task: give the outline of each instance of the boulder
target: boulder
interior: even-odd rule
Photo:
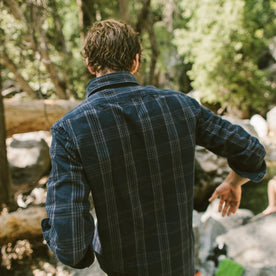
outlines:
[[[267,136],[268,132],[268,125],[266,121],[261,115],[256,114],[252,116],[250,120],[250,123],[254,128],[260,138],[263,138]]]
[[[267,120],[269,132],[269,135],[275,137],[276,135],[276,106],[274,106],[267,114]]]
[[[276,225],[276,212],[267,216],[259,215],[255,219],[251,219],[247,224],[230,230],[225,234],[218,236],[216,239],[217,244],[223,243],[227,245],[228,250],[227,252],[228,256],[244,267],[246,271],[247,275],[276,275],[275,273],[271,273],[271,271],[276,272],[276,266],[275,260],[276,252],[276,237],[275,233]],[[257,274],[261,271],[261,274]]]
[[[200,244],[199,257],[200,263],[204,264],[207,260],[207,257],[211,254],[212,250],[215,246],[216,240],[217,237],[227,232],[224,226],[219,222],[210,217],[202,224],[199,230],[199,236]]]
[[[200,264],[199,257],[200,244],[199,231],[201,224],[201,214],[199,213],[195,210],[193,210],[193,224],[194,242],[194,255],[195,265],[197,266]]]
[[[208,261],[206,262],[200,266],[200,276],[206,276],[215,275],[215,271],[216,271],[215,265],[213,261]]]
[[[264,146],[266,150],[266,160],[269,161],[275,162],[276,160],[276,135],[275,137],[271,136],[268,136],[263,139],[262,143]]]
[[[271,276],[276,275],[276,266],[268,267],[259,268],[247,266],[244,266],[245,270],[243,274],[243,276]]]
[[[49,132],[33,132],[21,134],[14,134],[9,145],[7,148],[7,154],[12,176],[13,182],[15,185],[30,184],[35,184],[43,175],[49,171],[50,166],[50,162],[49,147],[46,141],[49,137]]]
[[[245,209],[238,209],[236,213],[229,216],[222,217],[221,213],[218,210],[219,203],[219,199],[217,199],[210,203],[206,211],[201,217],[201,222],[204,223],[210,218],[211,218],[221,223],[228,232],[231,228],[235,228],[244,224],[250,220],[254,215],[252,211]]]

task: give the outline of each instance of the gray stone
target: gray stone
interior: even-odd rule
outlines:
[[[200,167],[204,172],[209,174],[216,173],[216,175],[222,175],[226,172],[227,173],[229,172],[228,168],[227,159],[219,156],[204,148],[200,146],[196,146],[196,151],[195,156],[198,163]]]
[[[248,220],[254,216],[253,212],[249,210],[245,209],[238,209],[236,213],[229,216],[222,217],[221,213],[218,210],[219,203],[219,199],[217,199],[210,203],[206,211],[201,217],[201,222],[203,223],[207,221],[210,217],[217,221],[221,223],[227,231],[233,228],[235,228],[246,223]]]
[[[201,224],[201,218],[203,214],[204,213],[200,213],[195,210],[193,210],[193,227],[195,227],[200,228]]]
[[[243,275],[244,276],[272,276],[276,275],[276,266],[270,267],[265,267],[259,268],[247,266],[245,266],[244,269],[245,269]]]
[[[276,137],[276,106],[274,106],[267,114],[267,120],[269,131],[269,135],[275,137]]]
[[[261,115],[256,114],[252,116],[250,120],[250,123],[254,128],[260,138],[266,137],[268,133],[268,125],[266,121]]]
[[[193,213],[193,224],[194,242],[194,256],[195,264],[197,267],[200,263],[199,257],[200,243],[199,233],[199,229],[201,225],[201,214],[194,210]]]
[[[17,134],[13,135],[12,139],[9,146],[7,148],[7,154],[11,171],[13,182],[15,184],[21,185],[22,184],[33,184],[37,182],[45,173],[49,171],[50,166],[50,162],[49,147],[44,137],[45,132],[29,132],[31,133]]]
[[[199,259],[202,264],[206,262],[208,256],[211,252],[215,245],[215,242],[217,237],[222,235],[222,234],[226,233],[226,230],[224,226],[219,222],[210,217],[203,223],[202,224],[199,230],[200,244]]]
[[[225,243],[228,248],[228,257],[233,259],[241,265],[258,269],[268,270],[273,268],[273,270],[275,266],[276,246],[276,237],[275,233],[276,225],[276,212],[267,216],[258,215],[257,219],[252,219],[248,224],[229,230],[227,233],[217,237],[216,241],[218,244]]]
[[[200,266],[200,276],[206,276],[215,275],[216,268],[214,262],[212,261],[208,261],[206,262]]]

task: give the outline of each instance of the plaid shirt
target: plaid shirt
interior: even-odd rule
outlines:
[[[48,217],[42,221],[43,234],[47,244],[60,261],[73,267],[82,268],[91,265],[94,259],[94,250],[98,253],[101,260],[102,268],[108,273],[116,272],[120,275],[159,276],[190,276],[194,274],[192,221],[195,150],[195,144],[203,146],[217,154],[227,157],[230,167],[242,176],[247,177],[256,182],[263,178],[266,168],[264,160],[265,151],[257,139],[251,136],[240,127],[233,125],[217,116],[194,100],[182,93],[168,90],[162,90],[149,86],[140,86],[132,74],[125,72],[116,72],[93,79],[88,86],[86,99],[77,107],[55,123],[52,129],[53,139],[51,148],[52,168],[49,180],[46,207]],[[90,213],[89,195],[91,191],[99,224],[96,232],[93,218]],[[100,248],[95,242],[100,241]]]

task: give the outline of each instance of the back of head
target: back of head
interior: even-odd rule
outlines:
[[[104,73],[108,70],[117,71],[126,71],[130,72],[133,62],[137,53],[141,56],[141,46],[138,34],[132,28],[132,27],[124,23],[112,19],[101,21],[94,23],[88,32],[83,47],[83,55],[87,60],[88,65],[92,68],[95,73],[100,71]]]

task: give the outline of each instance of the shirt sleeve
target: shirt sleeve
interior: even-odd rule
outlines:
[[[43,219],[41,224],[44,238],[51,250],[62,263],[75,268],[82,268],[90,266],[94,260],[94,256],[92,247],[92,243],[94,232],[94,221],[90,211],[89,195],[90,191],[81,162],[74,144],[63,128],[52,128],[53,139],[50,151],[52,163],[52,168],[48,182],[47,197],[45,206],[48,218]]]
[[[238,174],[243,177],[248,178],[254,182],[258,182],[262,180],[266,173],[266,165],[264,158],[266,153],[264,148],[256,137],[252,136],[240,126],[232,124],[228,121],[221,118],[221,117],[214,114],[209,110],[204,107],[200,106],[200,110],[198,117],[196,139],[196,144],[204,147],[216,154],[227,158],[229,166]]]

